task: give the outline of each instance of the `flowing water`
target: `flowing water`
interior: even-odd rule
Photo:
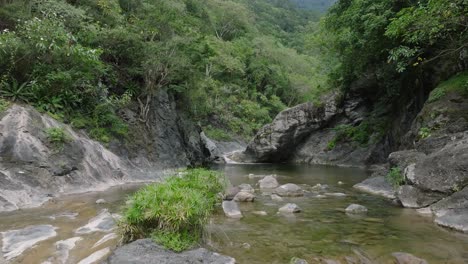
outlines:
[[[272,201],[269,195],[264,195],[257,189],[257,200],[253,203],[244,203],[240,205],[244,216],[241,220],[227,219],[220,210],[211,218],[206,234],[207,247],[213,250],[236,258],[238,263],[244,264],[267,263],[288,263],[292,257],[304,258],[310,261],[317,257],[340,260],[345,256],[351,256],[357,253],[369,256],[375,263],[392,263],[390,253],[404,251],[425,259],[430,263],[468,263],[468,236],[437,227],[430,217],[422,215],[411,209],[403,209],[394,205],[389,201],[354,190],[352,186],[369,176],[365,171],[357,169],[315,166],[271,165],[235,165],[220,166],[233,185],[244,183],[255,184],[259,179],[248,174],[261,175],[276,174],[280,184],[289,183],[297,183],[307,189],[317,184],[328,185],[321,193],[345,193],[344,197],[322,195],[318,197],[312,192],[303,197],[293,198],[286,198],[281,202]],[[4,232],[0,243],[5,258],[10,258],[6,263],[77,263],[96,252],[104,254],[118,244],[118,239],[109,234],[116,232],[102,219],[115,218],[125,203],[126,196],[139,188],[135,184],[111,189],[105,192],[77,195],[58,199],[40,208],[24,210],[0,214],[0,232]],[[30,234],[35,228],[41,232],[35,237],[39,242],[25,245],[23,252],[16,257],[5,251],[23,248],[14,244],[16,238],[10,239],[8,231],[25,229],[24,233]],[[343,212],[350,203],[357,203],[367,207],[369,211],[365,216],[350,216]],[[289,202],[296,203],[304,211],[294,215],[280,215],[276,213],[279,207]],[[253,213],[257,211],[265,211],[268,215],[262,217]],[[97,199],[105,199],[108,203],[96,204]],[[96,245],[103,237],[111,238],[103,243]],[[89,224],[90,220],[98,215],[103,217],[94,218],[96,224]]]

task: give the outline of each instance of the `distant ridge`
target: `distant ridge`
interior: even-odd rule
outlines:
[[[299,8],[304,9],[315,10],[320,12],[324,12],[336,2],[338,0],[289,0],[298,6]]]

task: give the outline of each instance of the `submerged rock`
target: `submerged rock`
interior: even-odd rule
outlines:
[[[395,191],[390,183],[387,182],[384,176],[376,176],[378,177],[374,177],[367,179],[360,183],[353,186],[355,188],[361,191],[380,196],[382,196],[389,199],[394,199],[396,198]]]
[[[107,242],[116,239],[120,237],[115,233],[110,233],[108,234],[107,234],[94,244],[92,248],[94,248],[98,247]]]
[[[273,201],[275,201],[279,202],[283,201],[283,198],[276,194],[273,194],[270,196]]]
[[[55,230],[58,229],[51,225],[39,225],[37,226],[32,226],[17,230],[13,230],[5,232],[0,233],[3,237],[2,242],[2,251],[6,260],[10,260],[22,254],[26,250],[30,249],[35,245],[40,242],[56,236],[57,234]]]
[[[222,206],[224,212],[227,217],[234,218],[242,218],[242,214],[236,202],[232,201],[223,201]]]
[[[327,193],[323,194],[326,196],[339,197],[344,197],[347,195],[343,193],[339,193],[339,192],[337,193]]]
[[[289,203],[283,206],[284,207],[279,208],[278,212],[283,213],[298,213],[302,211],[300,207],[293,203]]]
[[[290,262],[290,264],[307,264],[309,263],[305,260],[300,258],[294,257],[293,257]]]
[[[74,237],[68,239],[59,241],[55,243],[56,249],[57,250],[53,257],[49,258],[48,262],[53,263],[58,263],[65,264],[69,263],[68,258],[69,258],[69,254],[72,249],[75,248],[77,242],[78,242],[84,239],[80,237]]]
[[[272,176],[267,176],[258,182],[258,183],[261,189],[273,189],[279,186],[279,185],[276,179]]]
[[[356,204],[350,204],[345,210],[346,213],[353,214],[363,214],[367,213],[368,209],[364,206]]]
[[[151,241],[150,239],[142,239],[123,246],[116,249],[108,259],[103,264],[124,264],[128,263],[137,264],[171,264],[175,263],[180,264],[193,264],[197,263],[204,264],[235,264],[235,259],[230,257],[221,255],[207,250],[208,249],[201,248],[177,253],[167,250]]]
[[[399,264],[428,264],[428,262],[426,260],[418,258],[411,254],[407,253],[399,252],[395,252],[397,253],[392,253],[392,256],[395,257],[396,263]]]
[[[235,196],[240,192],[240,188],[236,186],[234,187],[229,187],[226,191],[224,195],[224,200],[228,200],[229,201],[233,199],[234,199]]]
[[[277,195],[285,197],[294,197],[303,196],[304,194],[303,190],[297,185],[295,184],[287,183],[289,184],[282,185],[275,189],[274,191]]]
[[[111,253],[111,252],[110,248],[105,248],[95,252],[94,253],[78,262],[78,264],[96,264],[98,263]]]
[[[237,193],[233,200],[233,201],[240,202],[253,202],[255,200],[256,196],[253,194],[249,192],[242,191],[238,193]]]
[[[113,230],[115,226],[116,222],[116,219],[120,217],[119,216],[114,214],[114,215],[109,213],[107,209],[103,209],[100,214],[93,218],[89,220],[88,224],[75,230],[75,233],[80,234],[87,234],[95,232],[108,232]]]
[[[108,202],[104,199],[98,199],[96,202],[96,204],[105,204]]]
[[[267,212],[263,211],[254,211],[253,214],[261,216],[266,216],[269,214]]]
[[[255,193],[255,189],[249,184],[242,184],[238,186],[240,189],[240,191],[247,192],[253,194]]]

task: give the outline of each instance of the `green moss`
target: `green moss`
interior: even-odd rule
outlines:
[[[468,71],[465,72],[461,73],[438,85],[431,93],[428,99],[429,104],[430,103],[435,102],[439,100],[449,93],[452,92],[456,92],[465,96],[467,96],[468,94]]]
[[[159,184],[152,184],[142,189],[129,198],[129,205],[124,209],[123,217],[119,223],[119,230],[125,243],[139,238],[150,237],[167,248],[176,251],[181,251],[191,247],[201,239],[203,227],[219,199],[218,193],[222,191],[224,186],[220,173],[204,169],[190,169],[182,172],[169,178],[166,182]]]
[[[400,186],[405,183],[405,178],[401,171],[402,170],[398,167],[395,167],[391,168],[389,173],[386,176],[387,181],[394,187],[396,188],[396,187]]]

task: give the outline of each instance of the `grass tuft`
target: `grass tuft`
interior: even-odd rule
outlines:
[[[169,249],[179,252],[189,248],[196,244],[202,238],[203,227],[206,223],[210,215],[219,199],[218,193],[222,191],[224,187],[224,182],[220,174],[214,171],[203,169],[189,169],[171,177],[164,183],[152,184],[141,189],[129,198],[128,206],[124,210],[123,217],[119,223],[119,231],[122,236],[123,243],[142,238],[150,237],[156,242]]]
[[[400,168],[398,167],[394,167],[390,169],[390,171],[386,176],[387,181],[395,188],[396,188],[404,184],[405,182],[405,178]]]

